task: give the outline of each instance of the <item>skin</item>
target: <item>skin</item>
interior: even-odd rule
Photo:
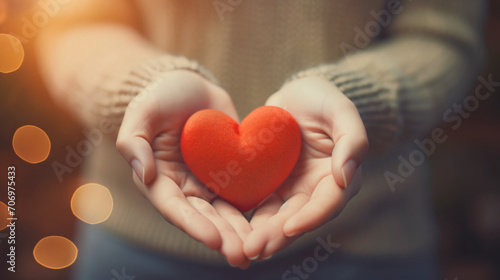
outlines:
[[[194,72],[177,70],[170,72],[153,88],[143,94],[138,96],[129,104],[120,129],[116,144],[119,151],[131,165],[134,160],[138,160],[145,170],[135,164],[134,180],[140,191],[163,216],[166,220],[209,248],[220,252],[231,265],[246,268],[251,264],[243,252],[243,242],[251,230],[250,224],[238,210],[206,189],[187,168],[182,159],[180,148],[180,139],[183,125],[194,112],[203,109],[218,109],[238,121],[237,113],[228,94],[220,88],[212,84]]]
[[[267,100],[266,105],[282,107],[293,115],[299,124],[303,137],[302,153],[296,166],[289,178],[272,194],[257,207],[249,222],[241,212],[206,189],[187,168],[182,159],[180,148],[180,137],[184,123],[196,111],[207,108],[220,110],[239,122],[235,108],[228,94],[196,73],[177,69],[165,75],[157,85],[134,99],[127,108],[117,140],[117,148],[134,168],[134,180],[141,192],[163,216],[166,220],[209,248],[220,252],[231,265],[246,269],[252,261],[269,258],[276,252],[284,248],[299,236],[320,226],[338,215],[347,203],[360,189],[361,168],[357,168],[368,149],[368,142],[363,124],[355,106],[339,89],[326,80],[314,77],[297,79],[287,84]],[[351,159],[351,164],[345,165]]]
[[[368,142],[365,129],[356,107],[338,88],[328,81],[318,77],[307,77],[291,81],[268,99],[266,105],[282,107],[293,115],[300,126],[303,138],[303,145],[300,157],[296,166],[287,180],[277,190],[258,206],[251,220],[252,231],[245,240],[244,249],[246,255],[251,259],[266,259],[289,244],[304,233],[313,230],[334,218],[340,213],[347,203],[361,188],[361,168],[357,168],[368,149]],[[344,166],[348,160],[352,160],[351,168]]]

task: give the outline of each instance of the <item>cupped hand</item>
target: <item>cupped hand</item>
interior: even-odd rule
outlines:
[[[293,115],[300,127],[303,139],[303,146],[297,164],[287,180],[272,194],[257,207],[250,223],[253,229],[244,242],[244,252],[249,259],[266,259],[285,247],[299,236],[324,224],[337,216],[361,187],[361,171],[360,164],[368,149],[368,141],[363,123],[356,107],[336,86],[324,79],[316,77],[305,77],[290,82],[269,98],[265,105],[282,107]]]
[[[231,265],[243,268],[250,266],[250,262],[243,253],[243,241],[251,230],[250,225],[241,212],[223,200],[218,198],[196,179],[183,162],[180,147],[180,140],[184,124],[191,115],[200,109],[216,109],[226,113],[238,122],[238,117],[232,101],[225,91],[194,72],[186,70],[176,70],[167,73],[154,85],[139,95],[128,105],[119,133],[116,144],[119,151],[132,167],[134,180],[140,191],[162,215],[166,220],[200,242],[224,255]]]

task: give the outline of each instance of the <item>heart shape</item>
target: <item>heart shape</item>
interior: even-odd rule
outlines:
[[[300,129],[296,121],[290,113],[278,107],[270,106],[263,106],[253,111],[239,124],[226,114],[217,110],[209,109],[198,111],[188,119],[183,129],[181,137],[181,152],[186,165],[197,178],[211,190],[243,212],[250,210],[275,190],[289,176],[299,157],[302,141]]]

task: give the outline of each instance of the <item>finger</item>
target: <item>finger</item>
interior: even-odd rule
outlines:
[[[272,256],[277,251],[283,248],[291,242],[292,240],[284,235],[283,230],[283,226],[287,219],[301,208],[308,200],[308,196],[303,193],[298,193],[282,204],[283,200],[276,198],[266,201],[266,203],[259,208],[252,219],[252,224],[253,230],[249,235],[244,244],[245,254],[251,258],[266,259]]]
[[[124,117],[116,142],[116,146],[119,151],[126,160],[132,167],[137,175],[143,183],[147,184],[156,177],[156,169],[154,159],[153,151],[151,147],[151,143],[155,133],[149,129],[149,126],[144,124],[144,120],[148,117],[143,109],[136,108],[133,110],[127,110]]]
[[[265,228],[266,222],[269,218],[277,213],[282,205],[284,201],[278,196],[274,192],[262,202],[256,208],[256,210],[250,221],[250,225],[252,226],[252,230],[245,240],[244,245],[244,251],[246,256],[251,260],[257,260],[265,247],[268,240],[268,236],[265,231],[261,228]]]
[[[361,168],[359,168],[348,188],[339,188],[336,184],[332,176],[328,176],[324,178],[319,182],[312,195],[310,200],[298,211],[288,219],[284,225],[283,230],[284,234],[289,237],[296,236],[315,229],[334,218],[340,213],[347,203],[357,192],[360,188],[361,182]]]
[[[256,210],[250,221],[250,225],[254,228],[259,226],[267,221],[269,218],[277,213],[284,203],[283,199],[280,198],[276,193],[272,193],[263,201],[256,207]]]
[[[336,183],[340,186],[344,187],[348,186],[357,168],[368,150],[369,144],[364,125],[357,109],[351,101],[345,100],[342,104],[335,106],[326,106],[324,113],[325,120],[328,125],[326,131],[334,142],[334,148],[332,152],[332,173]]]
[[[212,191],[202,184],[195,176],[190,173],[185,180],[185,183],[182,188],[182,191],[186,197],[191,196],[198,197],[210,203],[212,203],[213,200],[218,197],[217,194]]]
[[[216,198],[212,204],[222,218],[226,220],[233,228],[239,237],[242,243],[241,248],[241,254],[245,257],[243,262],[238,261],[232,264],[239,263],[237,266],[243,269],[249,268],[251,261],[244,256],[243,251],[243,243],[252,229],[248,221],[242,213],[233,206],[224,200],[220,198]]]
[[[141,180],[133,170],[132,169],[132,174],[133,180],[136,186],[140,192],[143,197],[147,199],[148,192],[148,188],[147,187]]]
[[[231,225],[241,239],[241,240],[245,240],[248,235],[252,229],[249,223],[242,213],[233,206],[224,200],[217,197],[212,204],[213,206],[221,216],[224,219]]]
[[[248,260],[243,253],[243,243],[234,229],[226,220],[222,218],[218,211],[208,202],[197,197],[188,197],[187,199],[198,211],[215,225],[222,239],[222,245],[219,249],[219,252],[224,255],[229,263],[234,266],[238,266],[246,264]]]
[[[149,185],[146,195],[152,204],[166,220],[186,233],[196,240],[203,243],[209,248],[215,250],[219,250],[222,244],[222,239],[216,226],[208,219],[204,216],[189,203],[178,185],[173,182],[170,178],[163,176],[157,176],[155,180]]]
[[[299,235],[303,233],[314,229],[333,217],[345,204],[345,193],[347,190],[337,187],[332,176],[327,176],[320,181],[316,187],[308,203],[307,203],[284,224],[283,231],[285,235],[290,237]]]
[[[286,201],[284,205],[280,209],[277,214],[268,219],[268,225],[266,226],[268,233],[272,230],[271,234],[267,238],[268,241],[261,253],[260,256],[263,260],[271,257],[274,253],[284,248],[290,244],[298,236],[289,237],[285,235],[283,229],[284,225],[288,219],[300,210],[309,200],[309,196],[304,193],[298,193]]]

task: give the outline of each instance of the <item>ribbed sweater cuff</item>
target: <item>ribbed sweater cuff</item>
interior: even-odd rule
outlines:
[[[75,82],[73,93],[77,102],[73,104],[80,118],[85,125],[91,127],[98,127],[102,119],[112,123],[114,127],[119,128],[126,110],[129,104],[134,98],[140,94],[147,94],[151,88],[155,86],[165,75],[174,70],[187,70],[196,72],[212,82],[217,83],[212,74],[196,62],[192,61],[180,56],[166,55],[161,55],[130,66],[126,68],[121,68],[113,66],[120,57],[111,59],[102,64],[110,66],[111,69],[107,68],[93,68],[87,71],[81,71]]]
[[[113,102],[111,107],[114,112],[119,115],[123,115],[124,112],[129,103],[139,94],[145,94],[159,82],[165,75],[174,70],[185,70],[194,71],[213,83],[218,83],[214,76],[197,62],[193,61],[181,56],[165,55],[144,62],[132,69],[122,83],[117,95],[115,102]]]
[[[300,78],[313,76],[327,79],[340,89],[356,106],[364,123],[370,142],[377,142],[377,147],[380,148],[396,141],[401,133],[402,119],[398,108],[398,88],[397,83],[386,82],[382,82],[368,73],[358,69],[349,69],[349,63],[340,63],[324,65],[308,69],[298,73],[291,77],[287,82]]]

